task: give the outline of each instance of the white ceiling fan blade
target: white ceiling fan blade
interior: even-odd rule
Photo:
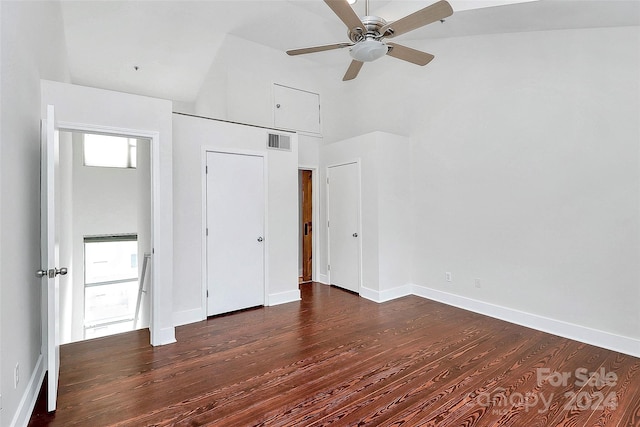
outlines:
[[[331,50],[343,48],[352,46],[354,43],[336,43],[338,44],[325,45],[312,47],[304,48],[289,50],[286,53],[291,56],[318,52]]]
[[[382,34],[386,37],[392,37],[403,34],[429,24],[443,19],[453,14],[453,10],[449,3],[445,0],[441,0],[435,3],[405,17],[391,23],[384,25],[380,30],[380,34]]]
[[[434,59],[434,56],[428,53],[404,46],[389,42],[387,44],[390,48],[387,55],[422,66],[427,64]]]
[[[352,30],[359,27],[362,31],[366,30],[364,25],[358,16],[346,0],[324,0],[326,4],[330,7],[337,16],[342,20],[349,30]]]
[[[343,78],[343,81],[346,81],[351,80],[356,78],[358,74],[364,63],[364,62],[353,60]]]

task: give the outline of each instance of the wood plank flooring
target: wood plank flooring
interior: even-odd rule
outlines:
[[[62,346],[58,411],[47,415],[45,398],[42,392],[29,426],[326,426],[380,425],[385,426],[578,426],[640,426],[640,359],[554,336],[413,296],[378,304],[339,289],[314,283],[301,285],[303,301],[237,313],[177,328],[177,344],[151,348],[147,331],[139,331]]]

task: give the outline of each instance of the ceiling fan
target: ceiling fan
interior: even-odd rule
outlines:
[[[348,29],[349,42],[297,49],[287,51],[287,55],[299,55],[349,47],[350,54],[353,59],[343,79],[345,81],[355,79],[364,63],[373,61],[387,55],[422,66],[426,65],[435,57],[431,54],[387,41],[383,39],[392,38],[429,24],[443,19],[453,14],[453,10],[447,0],[441,0],[433,4],[393,22],[389,23],[379,16],[370,16],[368,0],[366,2],[366,16],[360,18],[351,7],[347,0],[323,0],[344,23]]]

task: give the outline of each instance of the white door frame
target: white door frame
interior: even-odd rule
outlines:
[[[156,131],[151,131],[113,127],[82,123],[57,121],[56,130],[60,131],[104,134],[116,136],[124,136],[150,140],[151,162],[151,187],[152,191],[151,204],[151,241],[152,253],[150,289],[150,337],[151,345],[159,345],[163,343],[160,323],[159,319],[160,293],[155,290],[164,286],[159,284],[172,280],[171,276],[165,279],[160,273],[160,266],[166,263],[172,263],[173,259],[166,259],[165,254],[172,252],[163,249],[172,242],[167,242],[161,237],[160,220],[160,210],[154,207],[159,206],[160,194],[160,189],[156,181],[161,174],[160,165],[160,133]],[[159,249],[156,254],[156,244]]]
[[[307,170],[312,172],[312,218],[313,228],[320,229],[318,226],[320,224],[319,215],[319,201],[318,166],[312,166],[298,165],[298,171]],[[312,281],[318,281],[318,274],[319,270],[318,265],[320,249],[319,246],[319,239],[317,233],[312,233]],[[298,254],[298,258],[300,258],[302,254]],[[299,206],[300,200],[298,204]]]
[[[201,188],[202,200],[201,204],[202,208],[201,221],[201,260],[202,272],[201,315],[201,319],[205,320],[208,316],[207,293],[208,288],[207,281],[208,277],[207,264],[208,260],[207,255],[207,238],[206,234],[207,226],[207,176],[206,172],[207,162],[207,153],[217,153],[241,155],[254,156],[263,158],[264,205],[264,222],[263,226],[264,232],[264,295],[263,304],[267,305],[268,300],[269,280],[269,246],[268,215],[268,161],[267,153],[259,151],[236,149],[227,149],[210,146],[203,146],[201,150]]]
[[[354,160],[327,165],[325,173],[327,178],[326,185],[326,194],[327,206],[326,215],[327,221],[329,221],[330,215],[330,176],[329,172],[330,168],[335,167],[343,166],[356,163],[357,169],[358,206],[358,233],[359,237],[357,242],[358,246],[358,285],[359,291],[363,288],[362,237],[362,206],[361,163],[361,159],[358,158]],[[330,232],[330,224],[327,224],[327,259],[328,265],[331,265],[330,241],[331,237]],[[328,268],[327,273],[328,284],[331,285],[331,270]]]

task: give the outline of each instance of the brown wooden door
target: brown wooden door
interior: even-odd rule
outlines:
[[[302,282],[307,282],[312,280],[312,246],[313,248],[312,230],[312,171],[308,170],[301,171],[302,187],[302,220],[303,224],[302,249],[302,265],[303,269],[302,278]]]

